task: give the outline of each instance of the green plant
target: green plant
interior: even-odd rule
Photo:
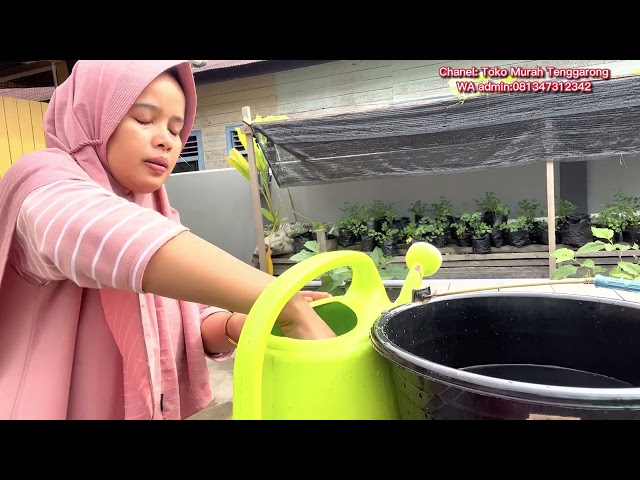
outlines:
[[[440,218],[435,221],[430,223],[425,226],[425,237],[428,241],[432,241],[436,238],[445,235],[446,225]]]
[[[413,222],[410,223],[403,229],[402,234],[405,239],[407,243],[411,243],[415,241],[422,241],[426,240],[427,235],[430,231],[429,226],[431,224],[431,220],[427,217],[423,217],[417,223]]]
[[[529,222],[528,218],[523,215],[511,221],[506,224],[505,229],[511,232],[514,232],[528,229]]]
[[[414,215],[423,216],[427,213],[427,206],[422,203],[422,201],[418,200],[412,204],[411,205],[409,209],[409,212],[413,213]]]
[[[519,212],[522,216],[526,217],[529,223],[532,224],[537,214],[540,207],[540,203],[536,200],[524,199],[518,202]]]
[[[625,220],[622,213],[617,205],[606,205],[599,213],[594,216],[593,222],[597,227],[609,229],[617,233],[621,233],[625,227]]]
[[[383,255],[382,251],[379,247],[375,247],[369,255],[383,280],[404,279],[408,273],[408,268],[404,266],[392,264],[394,257],[388,257]],[[321,285],[317,290],[327,292],[333,295],[342,295],[341,289],[344,283],[345,289],[349,287],[352,277],[352,270],[348,267],[340,267],[324,274],[321,278]],[[289,258],[297,263],[320,253],[318,242],[314,241],[308,241],[304,244],[305,249]]]
[[[623,220],[624,228],[640,226],[640,196],[634,196],[626,195],[619,191],[614,196],[616,203],[615,211],[618,212]]]
[[[468,228],[467,224],[470,216],[470,214],[462,214],[460,218],[460,221],[453,224],[453,227],[458,237],[462,236],[467,232]]]
[[[475,228],[474,226],[474,235],[477,237],[482,237],[490,233],[494,229],[491,227],[484,222],[480,222]]]
[[[555,207],[556,213],[556,217],[560,220],[565,220],[568,216],[573,214],[577,212],[577,207],[573,203],[568,200],[560,198],[561,197],[556,197],[555,201],[556,209]]]
[[[269,231],[265,231],[265,237],[277,231],[280,227],[288,218],[280,215],[281,204],[276,208],[272,199],[269,182],[269,168],[264,154],[255,137],[253,137],[253,147],[258,177],[258,186],[260,193],[266,202],[267,208],[261,208],[263,216],[271,223],[271,227]],[[226,159],[228,164],[241,174],[245,178],[250,182],[250,171],[248,162],[236,148],[231,148]],[[256,115],[255,123],[261,122],[286,119],[286,116],[271,116],[263,117]],[[246,152],[248,150],[246,135],[241,132],[241,128],[235,128],[239,139]]]
[[[555,269],[552,275],[552,279],[562,279],[575,275],[579,272],[584,272],[587,278],[594,277],[596,273],[600,273],[605,271],[604,267],[597,266],[592,259],[588,258],[580,263],[575,257],[578,255],[591,253],[601,251],[612,251],[617,250],[619,260],[616,266],[607,274],[612,277],[632,280],[636,280],[640,279],[640,266],[638,263],[637,255],[633,255],[635,262],[624,261],[621,256],[622,252],[630,249],[634,250],[638,250],[638,245],[634,243],[632,246],[618,244],[614,244],[612,240],[614,232],[610,229],[603,228],[591,227],[594,236],[600,240],[587,243],[575,252],[567,248],[558,249],[549,254],[556,259],[556,264],[564,264]]]
[[[382,201],[378,200],[374,200],[374,202],[370,205],[368,209],[369,217],[374,220],[384,220],[390,223],[397,217],[392,204],[383,203]]]
[[[448,217],[452,214],[453,208],[452,203],[448,200],[443,197],[440,197],[440,200],[431,204],[431,211],[433,215],[434,220],[438,221],[439,220],[443,222],[447,221]]]
[[[497,196],[494,192],[486,192],[484,197],[480,199],[476,199],[475,201],[479,210],[483,213],[488,212],[492,213],[494,217],[498,215],[509,216],[510,210],[507,204],[499,198]]]
[[[483,198],[475,199],[476,204],[478,209],[479,209],[483,212],[492,212],[498,200],[497,195],[493,192],[486,192]]]
[[[475,212],[471,214],[464,214],[461,219],[468,223],[472,232],[473,232],[476,237],[481,237],[491,232],[493,228],[482,221],[483,215],[481,212]]]
[[[367,218],[367,207],[363,205],[346,202],[341,209],[343,215],[338,222],[338,227],[355,233],[361,232],[361,227],[366,224]]]

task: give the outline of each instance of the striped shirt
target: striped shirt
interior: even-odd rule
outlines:
[[[28,281],[37,285],[69,279],[81,287],[94,288],[110,287],[143,293],[142,280],[144,269],[151,255],[163,244],[188,229],[151,209],[142,207],[118,196],[90,181],[62,180],[37,189],[27,196],[19,212],[13,245],[10,254],[10,262],[18,273]],[[162,375],[179,376],[186,373],[187,364],[181,312],[178,301],[151,295],[155,304],[159,340]],[[161,387],[165,404],[180,410],[178,381],[171,381]],[[201,305],[200,321],[222,309]],[[209,356],[214,360],[223,360],[230,357],[231,353]],[[177,387],[170,388],[169,383]]]
[[[32,192],[25,200],[18,216],[13,264],[29,279],[37,283],[69,279],[80,286],[90,288],[110,287],[135,291],[142,294],[142,264],[149,253],[187,228],[168,219],[156,211],[141,207],[114,194],[91,182],[66,180],[51,184]]]

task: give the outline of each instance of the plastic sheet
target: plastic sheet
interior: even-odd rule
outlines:
[[[547,160],[566,161],[593,160],[640,153],[640,135],[636,132],[640,120],[640,76],[593,82],[592,93],[495,93],[460,102],[456,99],[431,103],[377,108],[362,112],[274,122],[254,123],[253,128],[279,186],[284,187],[353,181],[389,176],[450,173],[530,164]]]

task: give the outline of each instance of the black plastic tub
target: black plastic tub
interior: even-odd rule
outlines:
[[[510,292],[491,292],[435,297],[423,304],[408,304],[383,313],[372,327],[371,338],[374,349],[390,362],[398,401],[403,419],[640,419],[640,304],[629,302],[572,295]]]

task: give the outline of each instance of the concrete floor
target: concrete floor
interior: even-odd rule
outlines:
[[[223,362],[208,361],[211,381],[215,397],[214,401],[206,408],[188,419],[193,420],[232,420],[233,382],[233,359],[229,359]],[[626,292],[608,289],[597,288],[593,285],[577,284],[565,284],[563,285],[551,285],[527,287],[515,287],[506,289],[503,291],[521,291],[544,292],[562,294],[574,294],[585,295],[603,298],[619,299],[636,302],[640,302],[640,293]],[[427,280],[423,281],[423,287],[430,286],[437,291],[455,290],[486,285],[499,285],[532,282],[541,282],[541,279],[467,279],[463,280]]]
[[[190,420],[232,420],[232,412],[233,382],[232,378],[233,370],[233,358],[220,362],[215,362],[207,359],[212,388],[214,393],[214,400],[209,406],[188,419]]]

